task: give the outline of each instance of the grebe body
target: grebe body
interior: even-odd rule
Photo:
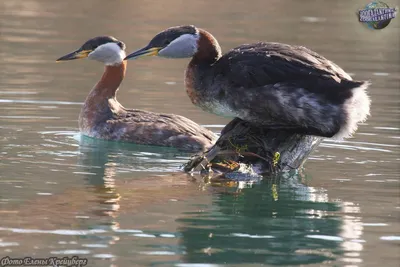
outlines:
[[[84,58],[93,59],[102,63],[106,66],[101,78],[90,92],[83,105],[79,117],[79,128],[82,134],[90,137],[108,140],[129,142],[139,144],[173,147],[187,151],[204,151],[216,141],[216,135],[209,130],[182,116],[173,114],[164,114],[135,109],[127,109],[118,102],[116,97],[118,88],[123,80],[125,75],[127,63],[124,59],[125,55],[125,44],[113,37],[109,36],[100,36],[89,40],[77,50],[58,59],[57,61],[63,61]]]
[[[342,69],[334,63],[313,51],[304,47],[270,42],[263,42],[241,45],[222,55],[220,46],[215,38],[208,32],[194,26],[179,26],[166,29],[155,36],[147,46],[127,56],[126,59],[152,55],[170,58],[192,58],[185,72],[185,84],[187,93],[193,104],[209,112],[226,117],[236,117],[255,125],[272,129],[282,129],[302,134],[332,137],[339,139],[350,137],[357,129],[359,123],[365,121],[369,115],[370,105],[370,100],[366,92],[369,82],[363,81],[355,81]]]

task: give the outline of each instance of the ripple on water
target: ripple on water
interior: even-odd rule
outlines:
[[[81,230],[67,230],[63,229],[55,230],[48,230],[32,229],[12,228],[0,227],[0,231],[8,231],[16,233],[31,234],[46,234],[67,235],[71,235],[71,236],[75,235],[79,236],[106,233],[107,231],[101,229]]]
[[[94,175],[92,176],[97,175],[97,173],[89,172],[72,172],[73,174],[86,175]]]
[[[15,246],[19,246],[19,243],[15,242],[1,242],[0,240],[0,247],[6,247]]]
[[[336,236],[320,235],[306,235],[306,237],[315,239],[319,239],[331,241],[343,241],[343,238]]]
[[[0,95],[33,95],[38,94],[38,92],[30,91],[0,91]]]
[[[116,257],[112,254],[94,254],[93,256],[94,258],[98,258],[109,259],[114,258]]]
[[[378,76],[389,76],[389,73],[383,72],[374,72],[373,75]]]
[[[372,128],[382,130],[396,131],[399,131],[400,129],[400,128],[394,127],[380,127],[377,126]]]
[[[359,225],[366,226],[388,226],[388,224],[384,223],[362,223]]]
[[[223,265],[212,264],[202,263],[201,263],[179,263],[174,266],[181,267],[218,267]]]
[[[142,251],[144,252],[139,252],[140,254],[149,255],[176,255],[176,253],[175,252],[167,251]]]
[[[53,100],[55,101],[35,100],[31,100],[15,99],[17,100],[9,99],[0,99],[0,103],[14,103],[33,104],[42,104],[61,105],[81,105],[84,103],[82,102],[75,102],[63,101],[59,101]]]
[[[308,16],[305,16],[301,17],[301,20],[305,22],[312,23],[324,22],[328,19],[321,17],[314,17]]]
[[[158,236],[162,237],[167,238],[175,238],[175,235],[171,234],[161,234]]]
[[[350,242],[357,243],[365,243],[366,241],[362,239],[351,239]]]
[[[82,244],[83,247],[94,248],[106,248],[109,246],[105,244]]]
[[[42,116],[31,116],[25,115],[27,116],[19,116],[13,115],[15,116],[0,116],[0,118],[5,119],[36,119],[34,120],[43,119],[61,119],[61,117]]]
[[[55,254],[68,255],[84,255],[89,254],[92,252],[89,250],[60,250],[58,251],[50,251],[51,254]]]
[[[79,136],[79,132],[75,131],[39,131],[38,133],[46,135],[63,136],[75,136],[77,133]]]
[[[400,241],[400,236],[381,236],[380,238],[381,240],[392,241]]]
[[[364,146],[354,145],[356,144],[355,142],[353,146],[352,144],[351,146],[351,142],[345,143],[344,142],[336,143],[333,141],[325,141],[319,145],[321,146],[319,147],[332,148],[338,148],[344,150],[352,150],[357,151],[355,150],[366,151],[372,151],[389,153],[393,153],[393,151],[388,149],[377,148],[377,147]],[[383,145],[381,146],[390,147],[397,147],[399,146],[393,145]],[[368,143],[364,143],[369,145],[371,145]]]
[[[254,235],[239,233],[232,233],[231,236],[238,237],[255,238],[253,239],[266,238],[268,239],[275,238],[274,236],[266,235]]]
[[[156,236],[152,234],[138,233],[140,234],[134,234],[132,235],[138,237],[151,238],[156,238]]]
[[[115,229],[112,231],[119,233],[143,233],[143,231],[134,229]]]

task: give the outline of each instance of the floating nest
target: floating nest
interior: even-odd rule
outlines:
[[[267,129],[253,126],[240,119],[236,118],[224,127],[219,138],[214,146],[204,153],[193,156],[184,166],[185,172],[194,172],[199,171],[204,175],[222,177],[237,180],[249,180],[254,179],[301,167],[309,155],[319,144],[323,139],[320,137],[303,135],[294,133],[287,131]]]

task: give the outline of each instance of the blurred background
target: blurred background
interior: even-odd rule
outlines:
[[[78,1],[24,0],[1,0],[0,8],[0,257],[25,257],[76,256],[89,258],[89,266],[193,266],[220,266],[281,265],[342,266],[399,266],[400,224],[399,178],[400,174],[400,18],[395,18],[384,30],[371,30],[358,22],[356,12],[369,3],[365,1],[294,0],[244,1],[231,0],[177,1],[116,1],[96,0]],[[146,45],[155,34],[169,26],[192,24],[206,29],[216,37],[225,52],[243,43],[270,41],[306,46],[338,64],[356,80],[371,80],[372,115],[353,138],[340,142],[324,141],[308,160],[304,170],[251,185],[233,184],[223,185],[211,184],[196,175],[190,176],[179,172],[179,167],[191,156],[174,150],[99,141],[81,137],[78,130],[77,120],[81,105],[90,90],[101,76],[104,66],[88,59],[55,64],[57,58],[78,48],[87,40],[99,35],[111,35],[126,43],[128,53]],[[181,114],[217,132],[228,120],[204,112],[192,105],[184,90],[183,75],[188,60],[146,59],[129,62],[127,74],[117,97],[125,107]],[[400,6],[400,1],[387,0],[389,7]]]

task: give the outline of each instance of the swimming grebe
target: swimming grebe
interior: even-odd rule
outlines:
[[[229,117],[237,117],[254,125],[258,125],[272,129],[284,129],[303,134],[314,135],[339,139],[351,136],[357,129],[359,122],[365,121],[369,114],[370,100],[366,92],[369,82],[361,81],[355,81],[343,70],[331,61],[304,47],[278,43],[264,42],[242,45],[231,50],[222,56],[220,47],[216,39],[208,32],[194,26],[179,26],[166,29],[155,36],[147,46],[129,55],[125,59],[156,55],[168,58],[192,58],[186,70],[185,77],[185,84],[187,92],[192,102],[204,110],[219,115]]]
[[[82,58],[88,58],[101,62],[105,64],[105,70],[100,80],[90,92],[85,101],[79,116],[79,126],[80,130],[84,135],[95,138],[120,141],[131,142],[138,144],[175,147],[181,150],[194,151],[202,151],[206,149],[214,143],[216,139],[216,135],[209,130],[182,116],[171,114],[162,114],[134,109],[126,109],[117,101],[116,96],[117,91],[124,77],[127,64],[124,60],[125,55],[125,44],[113,37],[109,36],[100,36],[89,40],[82,45],[79,49],[60,58],[56,61],[61,61],[72,60]]]

